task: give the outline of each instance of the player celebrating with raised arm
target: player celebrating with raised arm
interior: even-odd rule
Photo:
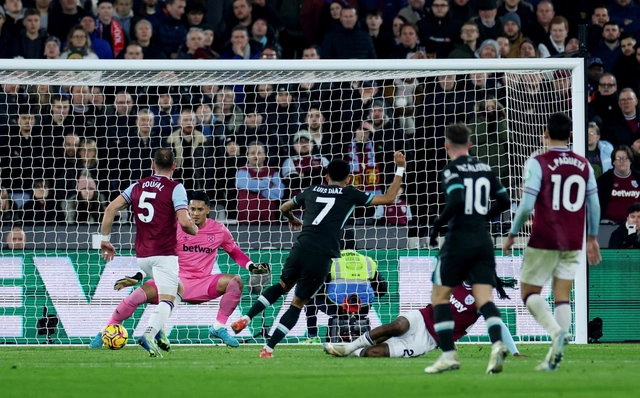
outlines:
[[[179,228],[177,232],[177,240],[176,249],[178,254],[179,274],[182,285],[180,289],[183,293],[178,295],[174,303],[176,309],[182,300],[190,304],[198,304],[214,300],[222,296],[215,323],[209,329],[209,336],[218,338],[231,347],[238,347],[238,341],[229,334],[225,326],[226,322],[240,301],[243,288],[243,283],[239,276],[228,274],[211,274],[220,246],[239,265],[255,274],[270,273],[270,265],[266,263],[254,264],[249,258],[236,244],[227,228],[219,222],[208,218],[211,209],[209,196],[203,192],[191,192],[188,211],[190,216],[198,227],[198,235],[191,237]],[[151,280],[136,289],[117,306],[107,324],[119,324],[130,317],[141,304],[146,303],[158,304],[157,284]],[[118,290],[135,285],[142,280],[142,273],[132,277],[126,277],[117,281],[114,288]],[[160,349],[170,351],[170,344],[164,330],[160,330],[155,340]],[[102,346],[101,332],[91,341],[90,348],[98,348]]]
[[[101,243],[102,257],[109,262],[115,255],[115,249],[110,242],[110,234],[115,215],[119,211],[131,205],[136,223],[136,232],[135,249],[141,277],[148,275],[154,280],[158,291],[158,304],[150,319],[145,333],[138,339],[138,343],[149,352],[150,357],[162,357],[154,338],[163,328],[172,311],[178,291],[179,282],[178,273],[179,269],[176,248],[176,218],[183,231],[190,235],[197,235],[198,228],[189,216],[186,190],[182,184],[170,179],[176,167],[174,153],[169,149],[164,148],[156,151],[152,165],[155,175],[143,179],[131,185],[109,204],[105,212],[101,229]]]
[[[361,336],[352,342],[344,345],[334,345],[326,342],[323,346],[326,353],[339,357],[349,356],[407,358],[418,357],[436,349],[438,345],[438,338],[434,328],[433,306],[429,305],[423,309],[410,311],[399,315],[393,322],[377,327]],[[450,305],[454,318],[455,325],[453,333],[456,341],[466,335],[468,331],[480,317],[474,298],[471,292],[472,286],[465,282],[455,287],[450,299]],[[511,353],[515,356],[521,356],[506,325],[502,324],[502,338]],[[496,289],[500,298],[505,299],[509,298],[505,291],[503,282],[500,278],[496,278],[497,284]]]
[[[522,298],[527,308],[540,325],[544,327],[552,338],[552,345],[545,359],[536,370],[555,370],[562,359],[564,348],[571,338],[568,334],[571,323],[570,293],[582,252],[585,223],[585,203],[588,222],[587,257],[589,264],[596,265],[602,260],[597,239],[600,215],[600,209],[594,172],[588,161],[567,148],[572,131],[572,120],[564,113],[555,113],[549,117],[544,135],[549,144],[549,151],[530,159],[525,167],[524,195],[516,213],[512,227],[503,247],[504,253],[509,253],[515,238],[534,209],[535,213],[532,230],[524,255],[521,273]],[[545,299],[540,295],[542,288],[553,277],[552,289],[555,302],[555,315],[551,310]]]
[[[342,230],[348,218],[356,206],[389,204],[394,201],[400,188],[406,164],[404,155],[397,151],[394,156],[397,167],[394,179],[384,195],[375,195],[361,191],[350,185],[350,166],[345,160],[333,160],[327,167],[326,185],[311,186],[282,205],[280,209],[293,229],[302,229],[284,265],[279,283],[267,288],[246,315],[231,325],[232,329],[237,333],[244,329],[252,318],[274,303],[296,285],[295,295],[291,305],[282,317],[279,324],[265,347],[261,350],[260,357],[270,358],[275,347],[286,335],[299,319],[301,310],[307,301],[315,295],[325,281],[330,270],[333,258],[339,258]],[[291,214],[291,210],[305,205],[304,223]]]
[[[510,201],[505,189],[490,166],[468,155],[471,147],[469,128],[463,124],[455,124],[447,126],[445,137],[445,147],[451,161],[443,170],[441,176],[446,202],[445,208],[432,227],[430,238],[431,246],[437,246],[437,236],[442,225],[449,224],[446,239],[438,255],[432,279],[434,284],[432,294],[434,328],[443,353],[433,365],[425,368],[425,372],[431,374],[458,369],[460,364],[454,343],[455,320],[449,304],[450,297],[455,287],[467,279],[471,282],[475,304],[486,320],[488,331],[492,346],[487,373],[501,373],[508,349],[502,341],[502,321],[500,312],[492,301],[492,290],[496,285],[494,247],[487,222],[509,208]],[[495,199],[496,203],[491,206],[491,199]]]

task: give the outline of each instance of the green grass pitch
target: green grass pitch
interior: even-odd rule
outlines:
[[[260,346],[242,346],[236,349],[210,346],[176,346],[171,353],[159,359],[152,359],[138,346],[129,346],[120,351],[95,350],[79,347],[0,347],[0,397],[185,397],[321,397],[325,398],[346,397],[471,397],[582,397],[616,398],[640,396],[640,345],[572,345],[567,348],[565,361],[557,372],[541,373],[533,370],[548,349],[546,345],[520,345],[520,351],[530,358],[509,357],[504,372],[497,375],[484,375],[489,353],[489,345],[459,345],[462,369],[438,375],[425,375],[422,370],[438,357],[437,351],[420,358],[407,359],[334,358],[325,354],[319,346],[279,346],[273,359],[258,359]]]

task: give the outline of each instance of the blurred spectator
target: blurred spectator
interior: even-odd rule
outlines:
[[[98,158],[98,149],[96,141],[92,139],[85,139],[78,150],[79,165],[80,169],[89,173],[89,174],[97,184],[97,188],[100,193],[109,196],[110,182],[107,177],[106,162],[102,159]],[[150,175],[150,160],[148,163],[149,168],[139,171],[144,172],[149,171],[146,176]],[[119,189],[116,194],[120,193]],[[133,178],[132,181],[136,181]]]
[[[513,12],[509,12],[502,17],[504,33],[509,42],[509,47],[510,49],[506,56],[508,58],[517,58],[520,56],[519,51],[521,44],[528,39],[523,36],[521,20],[518,14]]]
[[[490,39],[488,39],[483,41],[479,48],[476,50],[474,54],[476,58],[499,58],[499,45],[497,41]]]
[[[45,41],[44,54],[44,59],[59,59],[61,54],[61,45],[59,39],[53,36],[49,36]]]
[[[403,25],[407,23],[408,23],[404,17],[397,15],[393,20],[392,26],[393,40],[392,44],[396,45],[400,44],[400,30]]]
[[[410,23],[415,24],[427,15],[428,9],[425,4],[425,0],[408,0],[408,6],[403,9],[397,14],[405,19],[405,23]]]
[[[621,54],[620,41],[620,32],[619,25],[614,22],[606,22],[603,28],[602,39],[600,43],[591,53],[592,57],[597,57],[603,61],[605,73],[610,73],[616,61]]]
[[[381,179],[385,186],[392,181],[395,169],[394,158],[394,154],[397,150],[407,154],[410,147],[405,139],[405,135],[403,130],[396,120],[391,118],[389,112],[387,105],[384,100],[380,99],[374,100],[370,109],[365,118],[372,123],[373,133],[370,138],[373,143],[376,157],[376,162],[379,166],[382,177]]]
[[[602,37],[603,30],[605,23],[610,22],[609,11],[606,5],[601,5],[594,8],[591,18],[591,23],[588,30],[588,49],[592,50],[598,46],[599,42]]]
[[[67,43],[64,48],[64,52],[60,56],[61,59],[98,59],[98,57],[91,48],[91,41],[88,34],[80,25],[77,25],[71,29],[67,38]]]
[[[23,8],[23,4],[21,0],[5,0],[4,4],[5,16],[5,23],[2,29],[5,33],[10,33],[12,37],[17,37],[23,28],[23,21],[25,9]]]
[[[175,153],[177,168],[174,174],[176,179],[181,180],[187,190],[201,190],[205,189],[205,169],[210,169],[212,160],[211,153],[211,144],[197,127],[196,122],[195,115],[192,109],[187,108],[183,108],[180,113],[177,129],[166,139],[166,146],[171,147]]]
[[[177,59],[196,59],[196,52],[200,49],[202,49],[202,44],[204,37],[202,29],[198,28],[191,28],[187,34],[186,44],[180,48],[180,51],[178,52]]]
[[[124,52],[124,59],[133,59],[140,60],[144,59],[144,55],[143,50],[141,46],[135,42],[131,42],[133,43],[128,44],[123,52]]]
[[[13,221],[18,220],[20,217],[18,208],[16,204],[10,197],[7,189],[3,188],[0,188],[0,226],[13,223]]]
[[[391,36],[386,31],[382,29],[383,20],[382,13],[379,9],[372,9],[367,12],[365,20],[367,30],[372,40],[377,57],[381,59],[387,58],[393,43]]]
[[[283,19],[281,15],[276,8],[273,2],[269,2],[265,0],[251,0],[252,6],[253,20],[263,19],[267,21],[267,23],[277,31],[282,31],[284,27]]]
[[[477,7],[479,16],[473,19],[479,29],[479,40],[483,42],[488,39],[494,40],[503,33],[503,29],[502,22],[497,17],[497,0],[480,0]]]
[[[543,0],[538,2],[536,10],[536,19],[532,22],[531,27],[527,29],[528,36],[536,43],[543,43],[550,33],[550,26],[551,22],[555,16],[555,12],[553,4],[551,0]]]
[[[266,115],[267,113],[266,121],[267,125],[272,129],[274,133],[281,137],[284,137],[285,142],[289,142],[290,138],[299,128],[301,115],[299,105],[294,100],[292,93],[292,88],[286,84],[282,84],[277,86],[276,97],[276,102],[268,105]]]
[[[312,154],[314,144],[311,135],[305,130],[301,130],[293,136],[292,143],[293,151],[292,156],[284,160],[281,170],[281,175],[282,179],[289,191],[288,197],[293,197],[305,189],[313,185],[323,184],[323,170],[330,163],[324,156]]]
[[[618,26],[623,27],[626,34],[636,35],[640,33],[640,8],[637,3],[633,2],[630,0],[616,0],[610,2],[609,9],[609,14],[612,22],[616,22]]]
[[[267,158],[269,162],[267,166],[278,167],[280,163],[280,153],[286,156],[288,152],[288,146],[287,137],[280,137],[276,134],[265,124],[263,115],[250,108],[246,112],[243,125],[239,126],[235,133],[234,142],[240,149],[240,155],[246,155],[241,151],[247,148],[249,143],[257,141],[264,143]]]
[[[431,41],[436,47],[437,58],[446,58],[453,48],[453,43],[459,36],[460,24],[452,19],[449,14],[449,4],[448,0],[434,0],[431,5],[430,13],[421,19],[417,24],[421,45],[427,47]]]
[[[405,24],[400,29],[400,44],[395,45],[388,57],[392,59],[404,59],[408,58],[409,53],[414,53],[420,51],[424,52],[424,47],[417,47],[417,43],[419,42],[418,29],[415,25],[409,24]]]
[[[460,38],[463,43],[455,43],[454,48],[448,56],[448,58],[474,58],[474,52],[476,51],[478,43],[479,33],[478,27],[472,22],[465,22],[460,29]]]
[[[343,7],[340,14],[340,19],[341,27],[327,34],[322,45],[321,54],[322,59],[376,59],[376,55],[372,40],[368,33],[360,29],[358,25],[358,17],[355,8],[347,7]]]
[[[621,47],[621,53],[613,67],[611,72],[617,79],[618,84],[620,88],[631,88],[636,92],[639,88],[635,82],[637,82],[640,63],[636,58],[636,39],[632,36],[625,35],[620,39]]]
[[[158,99],[157,105],[152,107],[151,110],[156,119],[154,124],[157,128],[159,132],[159,136],[165,138],[171,134],[173,127],[177,122],[179,115],[178,108],[174,105],[173,98],[170,93],[170,87],[162,86],[158,88]]]
[[[313,0],[311,1],[303,1],[301,8],[300,15],[304,39],[307,46],[322,43],[328,31],[333,30],[340,26],[339,20],[340,16],[340,12],[342,8],[347,2],[340,0],[332,0],[328,2],[321,0]]]
[[[85,15],[82,10],[78,5],[77,0],[59,0],[58,5],[53,7],[50,14],[48,24],[48,32],[52,35],[62,40],[68,37],[70,28],[79,24],[81,19]]]
[[[205,7],[204,2],[198,1],[191,1],[186,4],[185,11],[183,18],[186,28],[189,29],[196,27],[202,29],[202,27],[204,20]]]
[[[125,31],[118,21],[113,18],[114,13],[113,0],[98,0],[97,16],[96,23],[96,29],[94,35],[106,41],[110,44],[112,51],[112,57],[116,59],[120,52],[124,50],[127,39]]]
[[[236,187],[238,190],[238,222],[243,224],[252,223],[271,223],[278,219],[277,211],[279,200],[283,198],[284,185],[281,181],[279,172],[274,168],[265,167],[266,162],[265,149],[263,144],[259,142],[253,142],[249,144],[247,152],[247,162],[246,166],[239,168],[236,177]]]
[[[37,224],[61,221],[63,217],[56,200],[51,192],[48,181],[41,179],[33,181],[33,186],[31,198],[23,205],[23,219],[25,224]],[[75,179],[71,183],[75,185]]]
[[[50,101],[51,105],[49,114],[42,115],[41,123],[42,127],[42,135],[45,146],[50,146],[54,143],[62,139],[68,133],[73,131],[73,127],[70,122],[69,118],[70,108],[70,103],[68,98],[56,94],[50,97]]]
[[[520,58],[540,58],[540,53],[534,42],[531,40],[525,40],[520,46],[519,50],[520,56]]]
[[[109,112],[110,114],[107,119],[107,123],[108,129],[112,130],[109,135],[123,138],[131,135],[130,132],[136,124],[136,114],[137,110],[132,97],[130,93],[120,90],[115,95],[115,100],[113,106]]]
[[[618,106],[625,120],[620,120],[616,125],[611,128],[615,131],[615,141],[617,145],[624,145],[631,146],[634,141],[640,137],[640,120],[638,117],[638,99],[634,91],[629,88],[624,88],[620,93],[618,99]]]
[[[7,233],[5,240],[5,245],[3,246],[3,250],[24,250],[25,246],[27,242],[25,232],[19,227],[13,227],[10,232]]]
[[[225,41],[230,40],[233,34],[233,30],[238,26],[245,28],[248,33],[254,21],[252,12],[253,8],[252,4],[250,0],[232,0],[232,13],[227,17],[226,24],[226,30],[222,38]]]
[[[272,46],[265,46],[260,53],[260,59],[269,60],[273,60],[278,59],[280,58],[278,49],[276,47]]]
[[[612,232],[609,240],[608,247],[610,249],[640,249],[640,235],[637,234],[640,232],[640,202],[635,202],[627,208],[627,216],[625,222]]]
[[[214,33],[213,29],[209,26],[203,26],[203,36],[204,34],[202,50],[208,55],[210,59],[217,59],[220,57],[219,53],[213,50],[214,37]]]
[[[307,79],[302,79],[301,83],[297,85],[297,91],[294,86],[294,90],[297,95],[297,103],[299,104],[300,112],[304,113],[312,106],[318,103],[323,103],[329,99],[331,94],[332,83],[328,82],[315,82],[314,74],[310,74],[306,74]]]
[[[250,40],[247,29],[241,26],[237,26],[233,28],[230,41],[226,45],[220,56],[220,59],[259,59],[260,55],[260,46],[257,42]]]
[[[18,51],[16,37],[10,29],[2,29],[6,23],[7,16],[4,10],[0,5],[0,58],[13,58]]]
[[[135,5],[139,5],[138,11],[134,12],[136,16],[138,16],[144,19],[148,19],[149,17],[154,15],[158,13],[158,11],[162,11],[162,7],[158,3],[160,2],[157,0],[143,0],[140,2],[136,2]]]
[[[2,83],[0,86],[0,126],[6,126],[12,124],[17,124],[18,108],[19,104],[23,104],[28,103],[28,97],[21,86],[17,84],[10,84]]]
[[[594,171],[595,177],[598,178],[604,173],[608,171],[612,168],[612,159],[613,145],[607,141],[600,139],[600,129],[596,123],[590,122],[588,126],[588,137],[587,148],[585,156],[590,163]]]
[[[503,16],[511,12],[515,13],[519,16],[521,23],[520,28],[526,30],[530,27],[534,17],[534,9],[531,3],[523,0],[504,0],[498,9],[498,16]]]
[[[255,105],[256,110],[261,113],[265,113],[268,105],[271,103],[275,102],[274,85],[267,83],[265,84],[260,84],[256,86],[253,93],[251,93],[251,99],[247,98],[246,104],[251,104]]]
[[[111,45],[108,41],[101,38],[96,30],[96,19],[91,15],[86,15],[81,18],[80,24],[90,37],[91,41],[91,48],[96,54],[100,59],[113,59],[113,51]]]
[[[16,55],[20,56],[27,59],[41,59],[44,55],[45,42],[48,36],[47,32],[41,27],[40,16],[39,12],[35,9],[31,8],[26,10],[23,19],[24,29],[20,32],[18,44],[19,51]]]
[[[196,121],[204,136],[208,139],[213,142],[214,140],[214,134],[213,130],[214,128],[213,111],[212,106],[207,103],[197,105],[195,111]],[[218,134],[224,137],[224,128],[221,128]]]
[[[603,73],[603,69],[604,65],[599,58],[591,58],[588,63],[587,77],[587,81],[589,90],[589,97],[593,97],[599,88],[599,81]]]
[[[52,0],[35,0],[35,8],[39,13],[41,21],[41,28],[47,30],[48,26],[49,16],[51,9]]]
[[[500,51],[500,57],[502,58],[506,58],[510,52],[511,48],[510,42],[508,38],[504,36],[500,36],[496,39],[499,45]]]
[[[185,27],[182,23],[181,18],[184,12],[185,4],[185,0],[166,0],[161,11],[149,16],[148,19],[152,25],[154,37],[160,48],[168,58],[175,59],[177,55],[180,46],[184,43],[187,32]]]
[[[144,59],[165,59],[167,58],[161,47],[156,44],[152,42],[153,30],[152,24],[147,20],[144,19],[137,22],[135,26],[136,37],[138,44],[143,48]]]
[[[131,25],[134,15],[132,8],[133,8],[133,0],[115,0],[114,6],[115,10],[113,17],[120,25],[124,31],[126,38],[131,38],[131,31],[133,27]]]
[[[473,145],[470,153],[481,161],[489,164],[496,172],[501,181],[503,186],[509,190],[512,185],[509,179],[510,156],[509,152],[510,138],[504,106],[499,101],[494,98],[489,98],[476,103],[473,123],[469,125],[472,132],[471,141]]]
[[[470,0],[450,0],[450,11],[451,19],[458,25],[464,24],[468,22],[477,16],[476,12],[472,6]]]
[[[50,113],[51,101],[51,87],[48,85],[33,85],[28,88],[29,94],[29,103],[33,108],[33,113],[41,116],[46,115]]]
[[[215,118],[215,124],[222,124],[227,132],[224,134],[233,134],[236,130],[243,122],[243,115],[241,110],[235,103],[235,94],[232,87],[224,87],[217,92],[213,109],[213,113]]]
[[[385,214],[384,218],[387,225],[406,226],[413,219],[410,207],[406,200],[404,196],[404,188],[401,187],[395,200],[392,204],[385,206]]]
[[[625,210],[640,197],[640,174],[632,169],[633,153],[631,149],[627,146],[622,145],[615,148],[612,155],[612,160],[614,168],[606,172],[597,180],[598,186],[598,193],[601,209],[601,220],[617,223],[621,223],[625,221],[627,215]]]
[[[41,135],[35,132],[36,119],[29,105],[21,105],[18,110],[18,118],[17,125],[10,127],[10,131],[8,143],[10,179],[9,183],[11,188],[15,191],[26,191],[31,189],[34,179],[42,176],[44,164],[44,148]]]
[[[138,110],[135,122],[135,127],[128,136],[123,137],[119,142],[118,147],[118,154],[121,185],[125,187],[129,184],[151,175],[151,163],[156,150],[162,146],[162,142],[161,137],[153,135],[155,116],[148,108]]]
[[[563,16],[558,16],[553,18],[550,24],[550,33],[544,42],[539,43],[539,49],[542,58],[546,58],[550,56],[554,56],[565,52],[565,46],[568,39],[569,27],[568,21]]]
[[[53,164],[52,171],[48,167],[45,171],[45,178],[48,180],[54,179],[54,198],[61,201],[69,198],[75,188],[78,172],[83,167],[77,157],[80,141],[79,137],[72,132],[66,134],[63,140],[59,142],[54,151]]]
[[[615,144],[615,136],[611,130],[611,126],[622,118],[620,109],[618,105],[618,95],[616,78],[611,73],[606,73],[601,75],[598,86],[598,90],[595,94],[595,98],[591,101],[590,105],[593,110],[602,120],[604,128],[602,132],[604,139]]]
[[[104,203],[105,199],[97,189],[96,183],[87,170],[83,170],[80,175],[77,181],[76,191],[76,196],[67,202],[65,220],[74,223],[87,223],[91,224],[101,222],[101,217],[105,208]]]
[[[215,191],[215,195],[211,195],[227,210],[225,216],[227,220],[236,220],[238,217],[238,195],[235,181],[238,168],[244,166],[244,159],[241,155],[241,151],[234,138],[231,136],[225,138],[224,149],[224,155],[215,157],[215,161],[213,177]]]
[[[353,176],[353,185],[359,189],[369,193],[380,194],[382,191],[380,171],[380,166],[376,160],[376,155],[374,145],[371,139],[374,134],[374,130],[371,122],[361,122],[356,125],[353,138],[348,147],[347,156]]]
[[[269,26],[264,18],[258,18],[251,27],[251,38],[258,43],[261,47],[263,49],[267,47],[273,47],[280,51],[281,51],[281,47],[278,41],[275,36],[275,32]]]

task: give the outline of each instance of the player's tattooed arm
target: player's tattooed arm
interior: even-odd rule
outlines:
[[[299,230],[302,226],[302,221],[297,218],[292,214],[292,210],[297,207],[293,200],[289,200],[283,204],[280,208],[282,214],[288,221],[290,227],[295,230]]]

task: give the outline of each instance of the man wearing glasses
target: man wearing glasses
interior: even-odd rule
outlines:
[[[633,142],[639,137],[640,129],[640,122],[637,111],[638,105],[638,99],[634,91],[630,88],[626,88],[620,91],[618,99],[618,105],[624,119],[619,121],[614,128],[617,145],[623,145],[632,146]]]
[[[607,126],[618,122],[622,118],[619,106],[618,105],[618,87],[616,79],[611,73],[605,73],[600,77],[597,91],[595,95],[595,99],[592,100],[590,105],[593,110],[602,120],[602,125]],[[609,137],[607,128],[603,132],[603,139],[607,140],[611,142],[615,141],[614,137]]]
[[[627,218],[627,210],[629,206],[640,199],[640,173],[632,170],[633,154],[631,148],[625,145],[620,145],[613,150],[612,161],[614,168],[606,172],[597,180],[599,201],[601,208],[601,220],[617,223],[624,223]]]

